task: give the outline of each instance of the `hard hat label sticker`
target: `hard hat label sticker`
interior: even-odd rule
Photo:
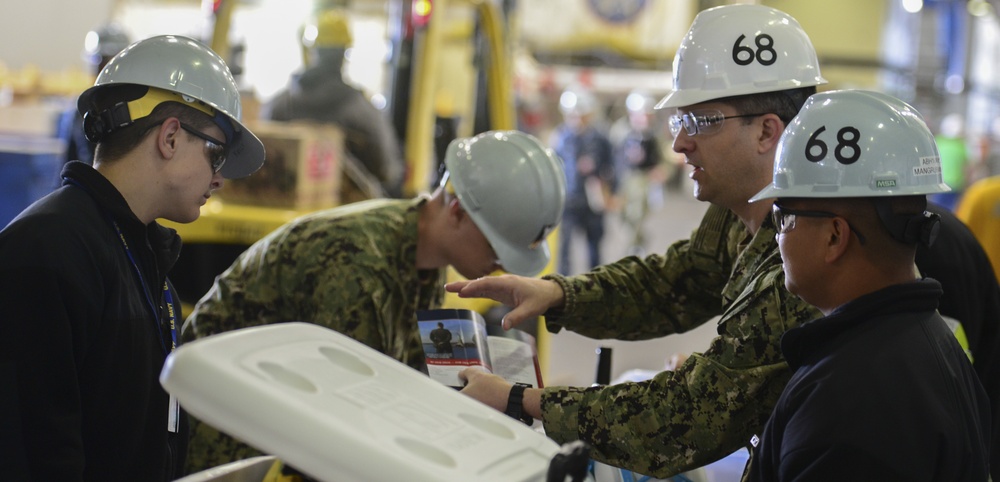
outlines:
[[[920,165],[913,168],[913,176],[921,176],[940,175],[942,172],[939,157],[920,157]]]

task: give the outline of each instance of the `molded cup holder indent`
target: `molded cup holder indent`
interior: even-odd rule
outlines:
[[[458,417],[472,426],[490,434],[501,438],[513,440],[515,436],[514,432],[507,427],[495,421],[484,418],[479,416],[462,413],[458,413]]]
[[[444,467],[453,468],[458,467],[455,459],[445,452],[431,445],[421,441],[407,438],[398,438],[394,440],[400,447],[417,456]]]
[[[261,370],[269,375],[276,381],[287,386],[304,392],[317,393],[318,389],[313,383],[301,375],[285,368],[275,363],[266,361],[261,361],[257,364]]]
[[[350,353],[328,346],[319,348],[320,353],[326,358],[336,365],[347,370],[363,376],[371,376],[375,375],[375,371],[367,364],[362,361],[356,356]]]

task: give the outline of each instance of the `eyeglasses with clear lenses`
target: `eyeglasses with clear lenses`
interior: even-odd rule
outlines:
[[[205,145],[208,157],[213,173],[218,173],[226,162],[227,156],[226,147],[225,143],[205,134],[188,124],[181,122],[180,127],[190,134],[205,141]]]
[[[804,210],[797,210],[788,208],[775,203],[772,208],[772,218],[778,234],[785,234],[795,228],[796,218],[800,216],[805,217],[828,218],[844,217],[834,213],[826,211]],[[858,237],[860,244],[865,245],[865,237],[852,226],[850,222],[845,219],[849,228]]]
[[[668,126],[672,136],[677,137],[683,127],[688,136],[700,134],[708,134],[719,131],[726,119],[753,117],[765,115],[765,113],[726,116],[720,111],[712,109],[708,110],[696,110],[688,112],[682,115],[673,115],[668,118]]]

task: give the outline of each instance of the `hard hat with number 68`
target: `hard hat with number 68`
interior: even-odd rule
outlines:
[[[940,158],[934,137],[917,111],[905,102],[883,93],[858,90],[840,90],[814,94],[808,98],[800,112],[788,125],[780,138],[777,149],[772,183],[752,198],[750,202],[768,198],[828,198],[921,195],[950,191],[942,178]]]
[[[673,61],[673,89],[656,105],[656,109],[683,107],[725,97],[778,91],[818,85],[826,83],[820,72],[817,56],[809,38],[794,18],[779,10],[759,5],[736,4],[707,9],[697,15],[677,51]]]
[[[549,261],[550,253],[545,239],[561,220],[565,195],[565,177],[562,162],[552,150],[546,147],[536,137],[517,131],[491,131],[466,139],[455,139],[448,147],[444,162],[447,169],[445,182],[451,184],[461,205],[473,220],[495,251],[504,270],[517,275],[533,276],[539,273]]]

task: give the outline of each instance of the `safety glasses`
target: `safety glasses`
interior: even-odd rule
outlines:
[[[778,234],[785,234],[794,229],[797,216],[798,217],[834,218],[843,216],[828,211],[798,210],[788,208],[775,203],[772,208],[772,218],[777,230]],[[849,228],[858,237],[860,244],[865,245],[865,237],[852,226],[850,222],[845,219]]]
[[[205,134],[191,126],[185,123],[181,122],[180,127],[190,134],[205,141],[205,145],[209,162],[214,173],[218,173],[226,162],[227,156],[225,143]]]
[[[682,115],[673,115],[668,118],[668,126],[672,136],[676,137],[680,132],[683,127],[688,136],[694,136],[698,134],[708,134],[719,131],[726,119],[753,117],[765,115],[765,113],[749,114],[726,116],[720,111],[712,109],[713,110],[694,110]]]

